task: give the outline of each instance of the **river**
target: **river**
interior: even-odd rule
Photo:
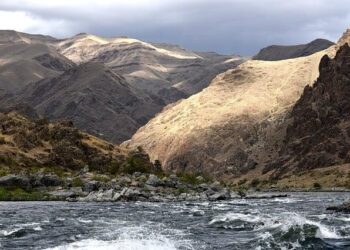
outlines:
[[[238,199],[220,202],[148,203],[144,202],[128,203],[79,203],[57,202],[0,202],[0,249],[55,249],[59,250],[72,249],[154,250],[195,249],[350,249],[350,216],[342,214],[334,214],[326,211],[326,207],[341,203],[350,197],[350,193],[323,193],[292,193],[286,198],[282,198],[254,200],[244,200]]]

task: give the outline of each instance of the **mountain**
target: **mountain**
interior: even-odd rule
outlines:
[[[45,78],[57,76],[74,65],[74,63],[69,60],[57,52],[58,51],[49,44],[55,40],[54,38],[38,35],[30,35],[13,31],[0,31],[0,89],[5,92],[15,93],[28,84]]]
[[[350,49],[347,43],[338,50],[334,59],[329,58],[327,55],[323,56],[319,66],[320,75],[313,86],[306,86],[302,95],[293,108],[290,117],[290,121],[287,128],[284,140],[285,142],[279,153],[278,159],[269,164],[265,167],[264,172],[272,171],[275,176],[279,177],[291,172],[295,172],[308,171],[316,168],[325,167],[350,163],[350,101],[348,97],[350,94]]]
[[[269,46],[260,50],[258,54],[253,57],[254,60],[275,61],[300,57],[307,56],[312,54],[326,49],[335,44],[330,41],[323,39],[316,39],[309,43],[300,45],[284,46],[279,45],[275,45]]]
[[[237,56],[225,56],[214,53],[201,53],[189,51],[175,45],[144,42],[136,39],[125,37],[105,38],[83,33],[68,39],[58,42],[55,46],[60,53],[74,62],[78,64],[90,61],[99,62],[104,64],[115,72],[125,77],[126,81],[132,85],[144,91],[158,96],[163,99],[167,104],[189,96],[198,92],[208,85],[216,75],[236,66],[245,60]]]
[[[238,56],[225,56],[214,53],[192,52],[175,45],[154,43],[147,43],[136,39],[124,37],[105,38],[83,33],[64,39],[58,39],[47,36],[26,34],[14,31],[0,31],[0,110],[5,111],[14,110],[44,116],[54,120],[65,118],[73,120],[78,128],[115,143],[119,143],[130,138],[135,131],[162,109],[165,105],[187,97],[203,89],[216,75],[236,66],[245,60]]]
[[[144,126],[138,130],[132,138],[123,144],[131,148],[139,146],[143,147],[153,160],[158,159],[166,169],[178,171],[186,170],[220,176],[224,179],[235,180],[239,178],[250,178],[261,177],[266,171],[265,167],[279,157],[279,153],[284,144],[292,110],[307,85],[312,85],[319,75],[318,68],[321,58],[326,54],[333,58],[338,45],[308,56],[285,60],[273,61],[250,60],[216,77],[209,86],[199,93],[177,103],[170,105]]]
[[[74,67],[66,71],[62,74],[53,78],[48,78],[28,85],[12,99],[3,101],[6,103],[17,104],[24,103],[32,107],[38,114],[51,120],[62,119],[68,119],[73,121],[76,126],[90,133],[109,140],[109,141],[120,142],[129,138],[139,127],[147,122],[153,115],[159,111],[164,104],[160,98],[152,97],[129,85],[123,77],[115,73],[101,63],[93,62],[87,62]]]

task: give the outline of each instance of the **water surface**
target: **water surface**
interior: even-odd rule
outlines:
[[[350,216],[330,213],[325,210],[327,206],[341,203],[350,197],[349,193],[291,193],[291,197],[266,200],[235,200],[220,202],[147,203],[78,203],[56,202],[0,202],[0,249],[101,249],[126,250],[131,249],[154,250],[163,249],[167,250],[178,249],[325,249],[350,249]]]

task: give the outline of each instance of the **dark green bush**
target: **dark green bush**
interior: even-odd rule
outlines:
[[[5,138],[0,136],[0,145],[6,144],[6,142]]]
[[[12,189],[7,189],[0,187],[0,201],[27,201],[44,200],[45,198],[43,194],[38,192],[29,192],[24,190],[20,188]]]
[[[17,164],[16,160],[10,157],[5,156],[1,156],[0,154],[0,164],[2,164],[8,166],[17,166]]]
[[[322,188],[321,184],[317,182],[316,181],[313,185],[314,188],[318,190]]]
[[[75,178],[74,178],[72,182],[72,186],[75,187],[83,187],[84,183],[81,178],[77,178],[79,177]]]
[[[260,180],[257,178],[256,178],[251,181],[251,185],[252,187],[256,187],[260,184]]]
[[[117,161],[113,160],[112,160],[109,166],[109,173],[113,175],[115,175],[119,172],[120,168],[119,163]]]

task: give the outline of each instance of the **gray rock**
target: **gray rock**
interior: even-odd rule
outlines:
[[[211,201],[224,200],[230,199],[230,193],[227,189],[223,189],[221,192],[218,192],[209,196],[209,200]]]
[[[60,199],[64,199],[64,200],[68,198],[74,198],[78,195],[76,193],[70,190],[60,190],[56,191],[48,192],[48,194],[55,197]]]
[[[15,188],[18,187],[25,189],[30,188],[30,183],[29,178],[25,176],[13,175],[10,175],[6,176],[0,177],[0,186],[3,187]]]
[[[134,172],[133,174],[133,178],[134,176],[136,178],[141,176],[143,174],[140,172]]]
[[[208,184],[204,183],[203,183],[199,185],[199,188],[203,190],[208,190],[209,188]]]
[[[204,178],[201,176],[197,176],[196,179],[196,181],[200,182],[204,182]]]
[[[196,194],[188,194],[185,200],[188,201],[199,201],[200,200],[200,196]]]
[[[187,196],[187,193],[181,193],[178,198],[180,200],[185,200]]]
[[[100,186],[101,188],[101,183],[97,181],[90,181],[86,183],[85,183],[83,187],[83,191],[91,193],[89,192],[91,192],[99,190]]]
[[[122,195],[120,193],[116,192],[113,197],[112,200],[115,201],[119,201],[122,197]]]
[[[105,191],[103,196],[104,200],[108,201],[112,200],[112,199],[114,196],[114,190],[112,189],[108,189],[110,190]]]
[[[83,193],[82,187],[72,187],[71,186],[70,191],[77,193]]]
[[[64,183],[63,182],[57,175],[51,174],[49,175],[45,175],[41,176],[38,178],[41,185],[46,187],[55,186],[60,186]]]
[[[146,184],[144,187],[145,190],[149,191],[153,191],[157,190],[157,188],[153,186],[149,185]]]
[[[129,188],[124,187],[126,188],[123,188],[121,192],[120,191],[121,196],[124,196],[128,189]]]
[[[203,200],[208,200],[208,197],[206,193],[201,193],[200,195],[200,199]]]
[[[137,187],[141,186],[141,185],[138,181],[134,180],[133,180],[131,184],[130,185],[130,186]]]
[[[122,186],[126,186],[130,184],[132,181],[133,180],[129,177],[127,176],[123,176],[119,178],[118,183],[118,184]]]
[[[216,181],[210,185],[210,188],[215,191],[217,192],[218,191],[222,190],[223,187],[221,186],[220,182]]]
[[[146,183],[147,185],[154,186],[159,186],[163,184],[163,182],[156,176],[152,174],[150,174],[148,179]]]
[[[142,196],[140,191],[137,189],[130,188],[128,189],[127,190],[123,196],[126,200],[130,200],[134,201],[138,200],[138,197]]]
[[[179,181],[178,177],[174,174],[173,174],[169,176],[169,180],[174,182],[178,182]]]
[[[78,200],[79,201],[88,202],[97,201],[97,196],[98,192],[94,191],[92,192],[90,192],[87,196],[83,197],[79,197]]]

